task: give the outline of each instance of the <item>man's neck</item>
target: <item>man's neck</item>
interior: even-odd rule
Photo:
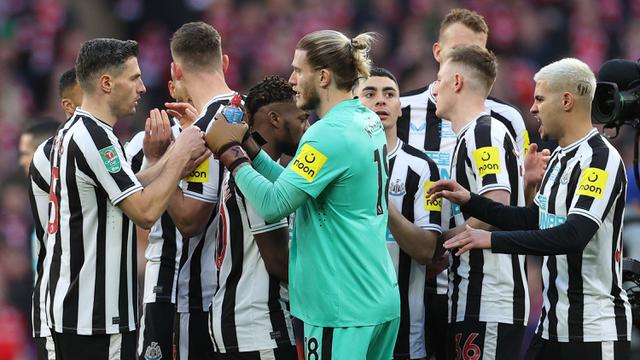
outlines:
[[[465,101],[458,104],[454,109],[448,120],[452,122],[453,131],[457,134],[468,124],[477,119],[478,116],[486,111],[485,102],[485,98],[475,97],[464,97]]]
[[[98,119],[112,127],[117,123],[118,119],[111,111],[105,101],[99,101],[96,99],[85,96],[81,109],[89,113],[94,117]]]
[[[192,100],[194,106],[197,110],[200,114],[209,101],[213,98],[220,95],[231,93],[232,91],[227,85],[223,75],[218,73],[210,73],[205,74],[199,73],[201,74],[193,74],[189,75],[185,74],[185,85]]]
[[[316,112],[319,118],[321,118],[330,110],[339,103],[346,100],[351,100],[353,97],[352,92],[348,91],[333,89],[329,89],[321,91],[320,96],[320,103]]]
[[[387,142],[387,147],[388,153],[392,151],[396,148],[398,141],[397,131],[397,127],[395,125],[394,127],[387,129],[385,129],[385,133]]]
[[[586,121],[572,121],[568,119],[566,123],[568,125],[562,137],[558,139],[558,143],[561,147],[565,147],[570,145],[576,142],[584,137],[591,131],[593,127],[588,117]]]

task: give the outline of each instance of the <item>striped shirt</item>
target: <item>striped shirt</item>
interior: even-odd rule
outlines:
[[[449,322],[456,322],[468,320],[526,325],[529,313],[529,300],[525,267],[525,255],[494,254],[489,250],[474,249],[459,256],[453,256],[450,262],[449,287]],[[508,130],[502,123],[485,114],[466,125],[460,130],[451,165],[451,177],[462,186],[470,191],[481,195],[490,191],[503,190],[510,192],[510,205],[524,206],[522,167],[521,161],[515,149],[516,145]],[[469,216],[461,212],[459,206],[453,205],[451,211],[450,228],[462,225]]]
[[[55,139],[52,159],[47,251],[52,256],[46,268],[49,273],[49,296],[47,300],[48,324],[55,332],[85,335],[112,334],[136,330],[137,323],[136,239],[134,223],[116,206],[126,198],[142,189],[112,128],[79,107],[73,116],[58,132]]]
[[[287,285],[268,272],[253,235],[265,233],[278,229],[287,228],[288,224],[286,219],[271,224],[262,219],[234,184],[233,178],[226,171],[221,193],[224,194],[219,206],[220,217],[216,248],[215,262],[218,268],[218,281],[219,287],[214,297],[210,319],[213,338],[216,349],[221,353],[236,352],[248,352],[275,348],[285,345],[294,345],[288,299]]]
[[[34,253],[37,257],[36,265],[35,282],[32,299],[32,329],[34,337],[45,337],[50,336],[50,330],[47,325],[45,308],[46,292],[48,280],[48,275],[44,270],[44,266],[46,251],[46,242],[47,240],[46,231],[48,220],[48,213],[51,166],[51,151],[53,143],[53,137],[48,139],[37,147],[29,171],[29,178],[30,182],[29,191],[29,198],[35,226],[35,235],[36,239]]]
[[[436,105],[435,97],[432,95],[433,83],[427,86],[401,95],[402,115],[397,124],[399,138],[413,147],[424,150],[438,166],[440,173],[440,178],[445,179],[451,178],[449,173],[453,152],[457,138],[452,129],[451,122],[439,118],[435,115]],[[529,145],[529,139],[523,118],[517,109],[497,99],[490,97],[485,101],[486,110],[490,112],[491,116],[504,124],[511,135],[516,141],[518,151],[525,155]],[[446,269],[433,281],[427,280],[427,291],[445,295],[448,289],[448,277]],[[448,213],[450,207],[447,200],[443,204],[443,213]],[[443,219],[443,229],[448,230],[448,219]]]
[[[147,261],[145,269],[143,303],[166,302],[176,303],[177,278],[182,247],[182,236],[171,219],[168,212],[164,212],[149,231],[148,242],[145,252],[145,257]],[[135,135],[129,143],[124,146],[127,158],[131,159],[131,166],[134,172],[140,171],[144,157],[143,148],[144,130]],[[175,138],[180,134],[180,125],[173,121],[172,131]]]
[[[215,254],[214,244],[217,228],[219,190],[221,185],[224,166],[212,156],[206,160],[195,170],[193,175],[180,183],[184,196],[194,199],[213,204],[214,210],[206,225],[204,232],[196,236],[188,238],[183,238],[182,251],[179,267],[177,305],[177,311],[181,313],[189,312],[191,310],[208,311],[217,285],[216,269],[213,261]],[[229,102],[234,93],[229,93],[212,98],[205,106],[194,125],[206,132],[212,123],[215,115]]]
[[[543,308],[537,332],[544,338],[561,342],[630,341],[632,319],[630,306],[625,292],[622,288],[622,251],[621,234],[626,194],[627,180],[623,163],[618,151],[593,128],[586,136],[571,145],[556,148],[551,158],[539,191],[534,200],[539,209],[539,229],[547,229],[564,223],[569,215],[580,215],[596,223],[600,227],[580,254],[545,256],[543,262]]]
[[[431,183],[439,180],[437,164],[421,151],[398,140],[397,146],[387,156],[390,170],[389,183],[389,202],[400,210],[403,216],[420,228],[441,233],[441,201],[433,203],[427,201],[425,194]],[[398,335],[394,351],[394,356],[403,358],[408,356],[412,359],[419,359],[427,356],[425,347],[424,332],[425,311],[424,300],[425,278],[426,268],[413,259],[400,248],[387,228],[387,245],[398,276],[398,283],[400,294],[401,314]]]

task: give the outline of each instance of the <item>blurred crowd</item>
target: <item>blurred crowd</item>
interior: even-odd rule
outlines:
[[[380,35],[371,55],[376,64],[388,68],[397,75],[402,92],[422,87],[434,80],[437,69],[430,47],[437,37],[440,19],[453,7],[467,7],[485,16],[490,28],[488,48],[498,54],[500,69],[493,95],[519,106],[535,141],[537,125],[528,112],[533,96],[533,74],[542,66],[562,57],[571,56],[580,58],[596,71],[605,60],[612,58],[640,59],[640,0],[479,0],[457,1],[433,0],[144,0],[0,0],[0,153],[0,335],[0,359],[31,359],[28,318],[32,277],[31,236],[33,231],[26,186],[26,180],[17,163],[18,138],[22,128],[44,116],[52,116],[63,121],[63,113],[59,105],[57,83],[60,74],[73,66],[77,51],[84,40],[95,37],[113,37],[138,40],[140,47],[139,61],[147,91],[133,120],[119,122],[116,131],[124,143],[136,130],[141,128],[150,108],[159,106],[168,99],[166,85],[169,78],[169,39],[173,31],[186,21],[203,20],[217,28],[223,39],[223,50],[230,56],[231,62],[226,77],[231,88],[244,91],[267,75],[277,74],[288,77],[294,47],[303,34],[320,29],[337,29],[353,35],[363,31],[375,31]],[[640,194],[635,190],[629,198],[629,230],[640,223]],[[627,131],[615,141],[627,163],[631,165],[633,132]],[[640,245],[626,244],[640,259]],[[630,186],[636,185],[629,170]]]

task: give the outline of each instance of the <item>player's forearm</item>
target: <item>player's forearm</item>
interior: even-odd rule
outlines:
[[[415,260],[421,264],[429,264],[433,258],[434,252],[437,245],[438,232],[423,229],[410,222],[391,206],[390,206],[388,226],[391,233],[401,249]]]
[[[143,214],[139,214],[142,224],[137,224],[145,228],[150,228],[154,222],[158,219],[167,208],[176,190],[178,182],[182,173],[184,164],[187,159],[180,159],[176,158],[175,161],[165,161],[162,167],[161,176],[158,176],[145,187],[141,192],[140,203],[140,210]]]
[[[285,182],[276,180],[273,184],[249,165],[241,165],[234,173],[235,180],[238,187],[253,206],[262,218],[269,222],[275,222],[289,215],[306,201],[309,195],[303,191]]]
[[[155,179],[161,176],[163,170],[165,165],[169,161],[167,156],[164,156],[150,166],[146,168],[142,169],[136,173],[136,177],[140,183],[144,186],[148,185]]]
[[[442,237],[443,241],[448,240],[461,233],[466,230],[466,224],[474,228],[489,231],[495,230],[495,228],[490,224],[473,217],[470,217],[462,224],[453,228],[443,232]]]
[[[214,209],[215,204],[189,198],[184,195],[181,189],[177,187],[170,201],[167,211],[177,228],[184,237],[191,237],[200,234],[204,231]]]
[[[538,209],[536,205],[529,207],[518,207],[506,205],[492,200],[483,196],[472,193],[469,202],[461,207],[462,211],[480,220],[504,230],[533,230],[538,229]]]
[[[253,165],[254,169],[268,180],[274,182],[280,175],[284,169],[280,164],[275,161],[273,161],[265,151],[260,151],[257,156],[253,160]]]
[[[593,221],[579,215],[570,215],[565,223],[549,229],[529,231],[513,231],[509,232],[501,231],[496,231],[491,234],[491,242],[492,252],[497,253],[501,253],[546,256],[544,255],[581,254],[588,243],[598,230],[598,225]]]
[[[524,192],[525,196],[525,205],[528,207],[532,205],[536,194],[536,184],[525,184]]]

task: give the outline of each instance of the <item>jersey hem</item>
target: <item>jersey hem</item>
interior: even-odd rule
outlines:
[[[217,203],[217,199],[215,198],[210,198],[200,194],[186,190],[183,190],[183,195],[189,198],[190,198],[213,204]]]

